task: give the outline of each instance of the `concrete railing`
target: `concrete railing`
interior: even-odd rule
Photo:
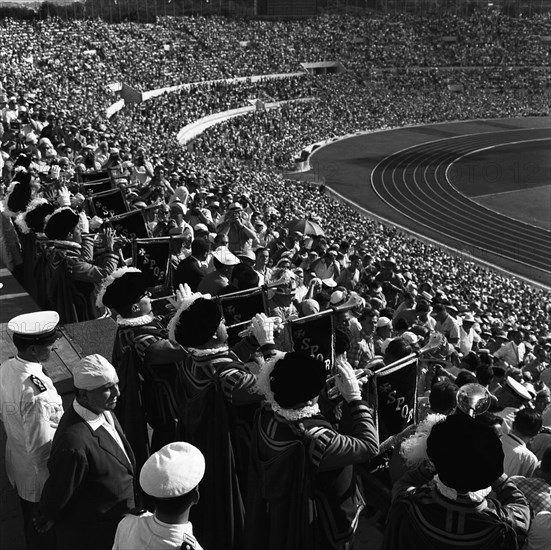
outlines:
[[[177,140],[182,146],[187,144],[210,127],[219,124],[236,117],[246,115],[257,110],[257,106],[251,105],[252,106],[243,107],[216,113],[209,115],[183,127],[177,134]],[[263,104],[263,108],[268,110],[280,107],[285,104],[305,102],[315,101],[317,98],[302,98],[300,99],[288,100]]]
[[[305,76],[309,73],[305,72],[296,72],[294,73],[282,73],[262,75],[256,75],[244,77],[239,77],[224,79],[220,79],[205,81],[201,81],[190,83],[186,83],[178,85],[151,90],[142,93],[141,101],[146,101],[155,97],[161,96],[165,93],[170,93],[182,90],[190,90],[194,88],[205,86],[221,84],[228,84],[242,82],[258,82],[264,80],[269,80],[284,79]],[[119,100],[106,108],[106,115],[108,119],[123,108],[125,104],[124,100]],[[122,90],[122,83],[114,82],[107,86],[114,92]]]

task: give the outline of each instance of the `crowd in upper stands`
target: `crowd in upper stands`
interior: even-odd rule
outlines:
[[[161,18],[157,25],[120,24],[110,25],[100,20],[72,21],[55,20],[28,22],[5,19],[0,40],[3,100],[15,95],[18,106],[28,109],[32,124],[23,123],[20,130],[10,131],[5,114],[3,131],[4,181],[10,172],[10,155],[20,150],[38,154],[41,173],[47,177],[49,166],[62,163],[78,171],[85,143],[108,153],[117,148],[121,163],[130,174],[134,158],[144,153],[153,168],[162,164],[167,175],[199,187],[231,186],[230,198],[247,192],[254,207],[264,214],[269,206],[278,210],[278,223],[308,214],[319,220],[329,236],[347,234],[358,241],[355,227],[364,228],[366,221],[346,206],[338,205],[315,190],[284,179],[278,171],[292,167],[296,156],[309,143],[355,131],[447,120],[548,114],[549,103],[544,68],[548,63],[548,50],[540,37],[551,34],[551,24],[547,16],[515,19],[491,13],[464,18],[449,15],[429,21],[400,14],[373,19],[347,16],[325,17],[302,23],[228,20],[221,18]],[[357,74],[299,77],[254,83],[218,84],[170,93],[127,107],[109,121],[102,116],[102,108],[116,99],[105,85],[115,81],[126,81],[142,90],[190,81],[298,70],[300,61],[322,60],[339,60],[347,67],[358,62]],[[187,150],[177,143],[174,136],[181,127],[208,114],[250,104],[248,100],[279,101],[301,97],[314,98],[312,102],[252,114],[209,129]],[[445,70],[369,71],[375,66],[353,49],[376,51],[380,46],[387,56],[375,56],[377,70],[402,66],[494,65],[491,71],[480,69]],[[404,238],[391,229],[369,222],[372,242],[395,254],[402,248]],[[57,130],[46,153],[39,142],[43,129],[53,116]],[[442,37],[455,37],[463,47],[444,41]],[[99,170],[106,159],[102,157],[90,167]],[[405,42],[412,57],[405,60],[402,49]],[[461,85],[461,91],[451,91],[451,83]],[[136,71],[137,67],[147,69],[145,76]],[[464,59],[456,59],[457,51],[463,51]],[[514,69],[508,64],[534,67]],[[288,196],[279,192],[284,183]],[[224,58],[231,55],[232,63],[224,63]],[[234,42],[247,41],[248,45],[239,46]],[[369,38],[365,44],[355,38]]]
[[[119,250],[123,245],[99,216],[86,215],[80,179],[101,171],[121,190],[130,210],[143,210],[148,231],[154,237],[174,237],[171,261],[174,287],[181,281],[195,290],[226,293],[284,279],[285,288],[270,306],[271,313],[289,320],[341,305],[353,297],[359,305],[342,321],[350,337],[349,361],[362,369],[396,339],[415,350],[433,329],[443,332],[450,343],[441,359],[441,371],[419,391],[421,397],[433,382],[487,381],[486,361],[494,365],[494,385],[520,392],[522,405],[549,397],[551,382],[551,292],[477,265],[366,217],[328,196],[322,187],[286,178],[307,145],[354,132],[444,121],[549,115],[548,65],[551,18],[547,15],[513,19],[494,12],[463,17],[446,15],[430,18],[395,14],[376,17],[328,16],[298,22],[225,19],[220,17],[160,18],[156,24],[109,23],[99,20],[65,21],[58,19],[31,22],[8,19],[0,21],[0,166],[4,211],[2,215],[2,259],[22,282],[29,282],[37,272],[53,274],[43,264],[69,257],[67,276],[78,283],[78,296],[86,302],[74,317],[51,301],[43,306],[58,310],[63,322],[88,320],[105,312],[95,302],[99,284],[121,264]],[[186,83],[194,85],[133,104],[129,103],[108,120],[104,110],[119,98],[110,85],[119,81],[143,91]],[[184,146],[175,137],[181,128],[213,113],[252,105],[252,112],[209,128]],[[339,61],[347,71],[339,74],[315,75],[302,71],[301,62]],[[203,81],[297,72],[304,74],[275,79],[199,84]],[[199,260],[200,280],[190,278],[177,268],[191,257]],[[29,292],[40,302],[46,289],[36,277]],[[54,208],[59,206],[73,210],[64,221]],[[29,247],[29,227],[42,245]],[[311,227],[289,225],[295,219],[308,219]],[[42,203],[43,218],[30,215]],[[226,285],[209,287],[217,276]],[[286,347],[276,334],[275,346]],[[545,448],[533,449],[540,459]],[[269,109],[267,103],[285,102]],[[516,349],[516,359],[506,355]]]

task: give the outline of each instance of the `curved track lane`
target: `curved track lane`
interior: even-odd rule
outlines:
[[[551,140],[551,131],[546,128],[529,129],[511,130],[453,137],[417,145],[398,152],[386,158],[377,165],[371,175],[371,183],[375,191],[383,201],[412,220],[415,224],[447,236],[472,249],[480,249],[551,274],[551,232],[508,217],[479,205],[455,189],[446,175],[450,165],[461,157],[482,149],[509,144],[545,140]]]

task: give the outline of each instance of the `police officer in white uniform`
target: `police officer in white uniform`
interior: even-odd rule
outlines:
[[[35,503],[39,502],[44,484],[49,475],[47,465],[52,440],[59,421],[63,413],[62,401],[51,380],[43,370],[42,364],[48,361],[55,341],[58,337],[57,326],[60,316],[54,311],[43,311],[18,316],[9,321],[8,328],[17,351],[17,355],[0,365],[0,417],[3,422],[7,436],[6,449],[6,471],[11,484],[16,488],[22,507],[28,548],[48,548],[48,543],[42,535],[38,535],[30,525],[30,521]]]
[[[203,550],[193,535],[193,529],[189,517],[190,508],[199,500],[198,485],[205,473],[205,459],[200,450],[187,442],[175,442],[167,445],[149,457],[140,473],[140,484],[144,492],[153,498],[155,513],[147,512],[137,515],[127,515],[119,524],[114,541],[113,550],[163,550],[168,549]]]

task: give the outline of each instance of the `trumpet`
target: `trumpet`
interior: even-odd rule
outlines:
[[[237,297],[241,296],[245,296],[249,294],[253,291],[262,288],[274,288],[282,285],[288,282],[283,278],[276,281],[267,284],[262,287],[258,287],[251,289],[247,289],[239,291],[219,297],[212,297],[215,299],[225,298],[224,299]],[[151,299],[151,303],[152,302],[163,300],[177,299],[177,295],[174,293],[169,295],[155,298]],[[234,328],[251,322],[250,320],[242,322],[227,326],[226,328]]]
[[[247,325],[245,329],[240,331],[237,335],[241,338],[251,335],[253,332],[253,328],[251,320],[241,322],[230,325],[225,328],[230,329],[237,327]],[[268,317],[268,320],[274,323],[274,330],[277,331],[281,330],[284,324],[280,317],[274,316],[276,317]]]
[[[483,386],[477,383],[471,383],[463,386],[458,390],[456,396],[458,409],[472,417],[473,417],[483,414],[488,410],[491,404],[491,399],[490,392]]]
[[[376,369],[384,360],[380,355],[374,358],[367,364],[366,369],[370,371],[370,367],[374,368],[373,375],[382,376],[387,376],[415,362],[424,354],[437,350],[447,343],[445,336],[437,332],[432,332],[428,342],[421,349],[391,363]],[[327,392],[330,399],[337,397],[339,393],[337,386],[333,385],[338,375],[333,375],[326,380],[332,385]],[[355,373],[358,381],[367,380],[371,377],[364,369],[356,369]]]

